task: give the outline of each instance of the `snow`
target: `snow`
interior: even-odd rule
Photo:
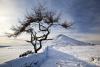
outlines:
[[[30,46],[14,46],[16,45],[9,47],[0,48],[0,64],[1,64],[8,61],[19,57],[19,55],[28,50],[33,50],[33,46],[28,45]]]
[[[37,66],[44,67],[100,67],[100,60],[97,58],[100,58],[100,45],[94,45],[94,46],[84,42],[76,40],[67,36],[60,34],[62,35],[58,35],[54,40],[48,42],[44,42],[43,47],[43,50],[39,51],[41,52],[37,54],[32,54],[25,57],[19,58],[18,59],[19,54],[20,54],[28,50],[32,50],[34,48],[30,45],[27,45],[26,43],[22,45],[14,45],[10,47],[0,48],[0,63],[3,63],[0,66],[1,67],[11,67],[10,65],[12,65],[12,67],[21,67],[25,67],[25,65],[30,65],[32,62],[32,67],[39,67]],[[96,58],[92,61],[91,62],[91,58]],[[44,48],[45,48],[47,49],[44,50]],[[38,65],[37,63],[38,60]],[[33,64],[35,63],[36,65]],[[3,58],[5,59],[2,59]],[[15,60],[12,60],[13,59]]]
[[[46,61],[40,66],[43,67],[99,67],[94,64],[90,63],[89,63],[83,60],[81,60],[78,58],[72,55],[67,53],[67,48],[65,52],[64,51],[59,49],[60,47],[57,49],[56,47],[52,48],[54,47],[49,47],[48,50],[48,57],[47,61]]]
[[[100,65],[100,60],[95,62],[93,60],[91,63],[91,57],[100,57],[100,52],[99,54],[100,50],[100,45],[94,45],[94,46],[90,44],[80,41],[76,40],[64,35],[58,35],[60,36],[56,36],[58,37],[53,40],[55,41],[51,41],[51,43],[49,42],[48,57],[47,61],[44,61],[46,62],[42,64],[41,67],[99,67]]]
[[[81,45],[79,46],[84,45],[89,45],[91,44],[80,41],[74,39],[62,34],[58,35],[55,39],[55,43],[58,45]]]
[[[31,54],[25,57],[17,58],[13,60],[6,62],[0,65],[0,67],[26,67],[30,66],[34,67],[38,67],[42,64],[40,63],[44,63],[42,62],[45,61],[47,57],[46,48],[45,51],[41,53],[36,54],[36,53]]]

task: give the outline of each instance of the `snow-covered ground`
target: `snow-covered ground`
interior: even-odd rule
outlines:
[[[99,54],[100,50],[100,45],[94,45],[94,46],[88,43],[82,42],[68,37],[64,35],[59,35],[58,37],[54,39],[55,40],[50,43],[49,41],[49,45],[52,45],[49,47],[48,56],[49,54],[49,59],[40,67],[57,67],[57,65],[60,67],[60,66],[65,67],[96,67],[100,66],[100,52]],[[95,66],[96,65],[98,66]]]
[[[52,46],[51,50],[50,48],[50,53],[49,54],[50,58],[45,64],[48,65],[50,63],[51,59],[53,60],[51,61],[55,61],[55,60],[57,61],[53,63],[59,63],[59,65],[61,61],[61,65],[62,64],[66,63],[65,64],[68,62],[72,62],[73,63],[69,63],[73,65],[73,64],[77,64],[76,65],[81,63],[82,64],[91,64],[89,65],[93,64],[99,66],[100,66],[100,60],[98,62],[96,58],[94,61],[91,61],[91,58],[94,57],[99,57],[100,58],[100,52],[99,54],[100,50],[100,46]],[[82,66],[85,67],[89,67],[87,66]],[[43,66],[41,67],[45,66],[44,64]],[[51,67],[53,66],[48,66]],[[91,67],[93,66],[88,66]],[[51,58],[52,56],[53,58]],[[55,65],[54,67],[56,67]],[[93,67],[95,67],[94,65]]]
[[[47,52],[48,58],[47,56],[46,61],[44,61],[41,65],[41,67],[100,67],[100,45],[95,45],[93,46],[90,44],[76,40],[68,37],[64,35],[60,35],[52,41],[50,41],[44,44],[43,47],[43,48],[47,46],[47,45],[49,46]],[[32,50],[34,48],[30,45],[27,45],[25,42],[24,44],[20,44],[16,45],[18,44],[12,46],[11,44],[10,47],[4,47],[0,48],[0,63],[5,63],[3,62],[9,61],[13,59],[18,58],[19,54],[20,54],[28,50]],[[8,46],[10,45],[5,45]]]
[[[12,47],[8,47],[0,48],[0,64],[11,60],[19,57],[19,55],[28,50],[32,50],[32,46],[10,46]]]
[[[32,45],[25,42],[26,41],[18,40],[14,39],[16,40],[12,39],[6,38],[3,39],[2,37],[0,40],[1,41],[0,44],[0,64],[2,64],[3,63],[11,60],[19,57],[19,55],[28,50],[33,50],[33,46]]]

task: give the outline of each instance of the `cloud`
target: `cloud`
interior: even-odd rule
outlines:
[[[64,15],[66,15],[66,17],[71,17],[74,21],[75,25],[76,25],[79,32],[86,33],[100,33],[99,29],[98,31],[94,30],[91,30],[92,27],[99,27],[100,25],[100,8],[99,10],[100,6],[99,8],[100,0],[69,0],[71,1],[67,0],[52,0],[52,3],[54,7],[64,12]]]
[[[99,33],[100,33],[100,27],[98,25],[97,27],[93,27],[89,29],[92,31],[95,31]]]
[[[0,35],[4,35],[6,31],[7,32],[11,32],[10,28],[11,28],[12,25],[17,25],[19,17],[21,20],[22,20],[27,13],[26,12],[27,8],[28,9],[30,10],[33,4],[37,4],[34,2],[37,0],[0,0],[1,1],[0,4]]]
[[[69,29],[71,30],[67,31],[63,29],[60,31],[56,31],[62,33],[63,33],[69,36],[82,40],[92,40],[99,41],[100,35],[99,37],[100,31],[100,8],[99,10],[100,6],[100,0],[37,0],[39,1],[35,0],[0,0],[0,34],[4,34],[4,32],[9,31],[11,30],[9,30],[11,26],[11,25],[15,25],[18,21],[19,17],[21,20],[26,15],[26,11],[29,11],[30,13],[31,8],[36,7],[34,6],[38,5],[38,1],[44,3],[42,4],[47,4],[44,6],[46,6],[54,10],[61,11],[63,18],[63,20],[67,20],[69,22],[73,22],[75,23],[73,27],[72,28],[74,29]],[[2,30],[3,29],[5,30]]]

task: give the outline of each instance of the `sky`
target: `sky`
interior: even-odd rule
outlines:
[[[16,25],[18,22],[18,20],[22,20],[27,13],[31,11],[31,8],[33,8],[39,4],[39,2],[41,3],[50,9],[54,10],[55,12],[55,10],[61,12],[62,16],[62,19],[67,21],[70,22],[74,23],[73,27],[72,28],[72,29],[65,31],[67,30],[62,30],[58,32],[63,33],[64,33],[64,34],[80,40],[89,41],[95,41],[95,42],[100,44],[100,0],[0,0],[0,36],[6,35],[5,34],[5,32],[13,32],[10,29],[12,25]]]

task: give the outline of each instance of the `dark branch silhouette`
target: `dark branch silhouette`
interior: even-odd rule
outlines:
[[[67,29],[67,28],[71,26],[71,24],[66,23],[68,22],[61,23],[63,24],[59,23],[60,15],[61,14],[58,14],[55,12],[47,10],[47,9],[40,5],[41,6],[39,6],[33,10],[33,14],[32,12],[31,15],[26,16],[24,21],[20,21],[20,25],[16,27],[12,27],[11,29],[15,32],[13,34],[9,34],[8,37],[13,37],[11,36],[16,37],[22,33],[25,32],[29,33],[31,37],[30,36],[30,40],[27,40],[25,41],[31,43],[34,47],[34,52],[37,53],[42,47],[42,41],[46,40],[50,40],[52,39],[48,39],[48,36],[50,33],[51,26],[55,25],[59,25]],[[35,25],[34,24],[36,24],[36,26],[37,26],[39,31],[36,31],[34,27]],[[39,36],[39,35],[37,34],[41,32],[45,32],[45,33]]]

